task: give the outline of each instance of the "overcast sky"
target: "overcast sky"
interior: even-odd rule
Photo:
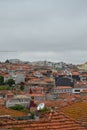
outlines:
[[[15,58],[27,61],[36,61],[45,60],[58,62],[63,61],[67,63],[72,63],[76,64],[79,63],[83,63],[87,61],[87,0],[0,0],[0,51],[18,51],[16,52],[0,52],[0,60],[13,59],[11,58],[16,59]]]

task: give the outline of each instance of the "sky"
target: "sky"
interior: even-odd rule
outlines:
[[[19,59],[25,61],[41,61],[46,60],[56,62],[60,62],[62,61],[68,63],[78,64],[83,63],[87,61],[87,8],[87,0],[0,0],[0,61],[3,61],[7,59]],[[4,52],[6,51],[16,51],[14,52]]]

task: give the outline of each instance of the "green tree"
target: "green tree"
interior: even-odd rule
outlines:
[[[9,63],[9,62],[8,58],[5,62],[5,63]]]
[[[24,89],[24,83],[22,81],[20,84],[20,90],[23,91]]]
[[[15,83],[15,81],[13,79],[9,79],[7,82],[7,83],[11,88]]]
[[[0,85],[3,85],[4,83],[4,77],[2,76],[0,76]]]
[[[24,109],[25,108],[21,105],[17,104],[14,106],[8,107],[14,110],[23,111]]]

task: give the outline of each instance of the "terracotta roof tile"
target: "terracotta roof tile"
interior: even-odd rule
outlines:
[[[86,130],[86,128],[80,125],[81,124],[75,121],[76,120],[71,119],[68,117],[64,115],[64,113],[57,111],[55,112],[53,112],[47,113],[47,115],[44,120],[43,117],[41,120],[37,121],[18,121],[18,122],[16,121],[12,122],[14,121],[10,121],[7,123],[4,122],[4,125],[2,125],[3,127],[1,128],[12,128],[14,125],[15,129],[16,127],[19,128],[23,128],[23,130]],[[47,118],[50,116],[51,116],[51,118]]]

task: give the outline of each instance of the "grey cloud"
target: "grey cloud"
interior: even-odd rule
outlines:
[[[87,40],[87,35],[86,37],[87,31],[87,0],[36,0],[7,0],[2,0],[4,1],[0,1],[0,48],[3,50],[16,50],[21,53],[20,54],[21,55],[25,52],[37,53],[37,57],[38,56],[38,52],[42,53],[45,60],[46,56],[48,59],[48,53],[46,52],[53,52],[62,54],[57,59],[61,57],[64,57],[61,59],[66,59],[67,62],[71,59],[67,57],[67,52],[69,55],[71,50],[72,51],[76,53],[76,51],[80,54],[78,55],[84,54],[79,52],[82,51],[86,51],[87,49],[87,44],[86,46]],[[78,57],[75,57],[71,56],[73,62],[77,60],[78,62]],[[16,57],[18,56],[19,58],[19,54],[16,55]],[[64,58],[65,56],[66,55],[66,58]],[[47,55],[44,54],[46,53]]]

